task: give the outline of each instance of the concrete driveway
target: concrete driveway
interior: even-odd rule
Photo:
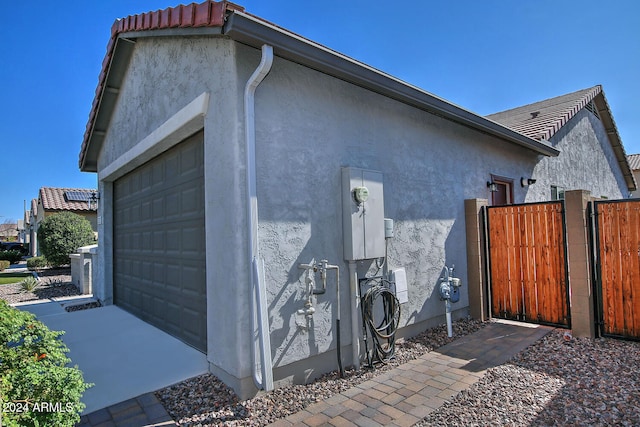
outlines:
[[[86,405],[84,413],[89,413],[207,372],[208,366],[205,355],[164,332],[148,324],[116,306],[109,306],[66,313],[60,302],[47,302],[36,304],[19,304],[16,308],[32,312],[52,330],[66,331],[62,338],[71,351],[67,354],[83,372],[85,381],[96,384],[84,393],[82,400]]]

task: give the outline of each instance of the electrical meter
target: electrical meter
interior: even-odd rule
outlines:
[[[353,191],[355,200],[356,200],[358,204],[362,204],[366,202],[369,197],[369,191],[367,187],[365,186],[357,186]]]
[[[349,167],[342,167],[343,228],[344,258],[348,260],[359,260],[380,258],[385,256],[385,233],[384,212],[383,179],[382,173],[375,171]]]

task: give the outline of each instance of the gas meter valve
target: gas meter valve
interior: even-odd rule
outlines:
[[[440,290],[439,288],[441,299],[443,300],[447,300],[451,298],[451,288],[448,281],[442,281],[440,285]]]

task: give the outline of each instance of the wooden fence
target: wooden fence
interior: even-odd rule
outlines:
[[[640,200],[621,200],[619,201],[600,201],[594,202],[596,241],[596,263],[597,315],[601,334],[611,336],[635,339],[640,339]]]
[[[541,203],[488,207],[486,211],[489,249],[490,305],[492,316],[530,322],[570,327],[569,298],[566,261],[565,232],[563,202],[546,202]]]

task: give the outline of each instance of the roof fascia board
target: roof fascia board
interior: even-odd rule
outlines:
[[[616,157],[622,172],[629,191],[633,191],[637,190],[637,184],[632,170],[628,161],[626,153],[614,119],[607,101],[603,90],[601,90],[593,99],[596,104],[601,120],[604,126],[611,145]]]
[[[496,136],[546,156],[558,156],[560,151],[545,143],[525,136],[488,119],[471,112],[382,72],[332,50],[277,27],[256,19],[242,12],[234,12],[228,19],[225,27],[224,34],[239,42],[259,49],[265,43],[274,46],[276,55],[364,88],[485,133]]]
[[[105,88],[101,92],[96,111],[96,116],[93,122],[89,140],[87,146],[87,151],[83,158],[79,169],[86,172],[97,172],[97,162],[98,152],[104,140],[119,93],[129,62],[133,52],[135,43],[129,39],[118,37],[114,49],[114,53],[107,69],[107,77],[105,81]]]
[[[171,28],[151,30],[133,31],[121,33],[118,38],[135,39],[149,37],[177,37],[200,36],[214,36],[222,34],[222,27],[186,27],[184,28]]]

